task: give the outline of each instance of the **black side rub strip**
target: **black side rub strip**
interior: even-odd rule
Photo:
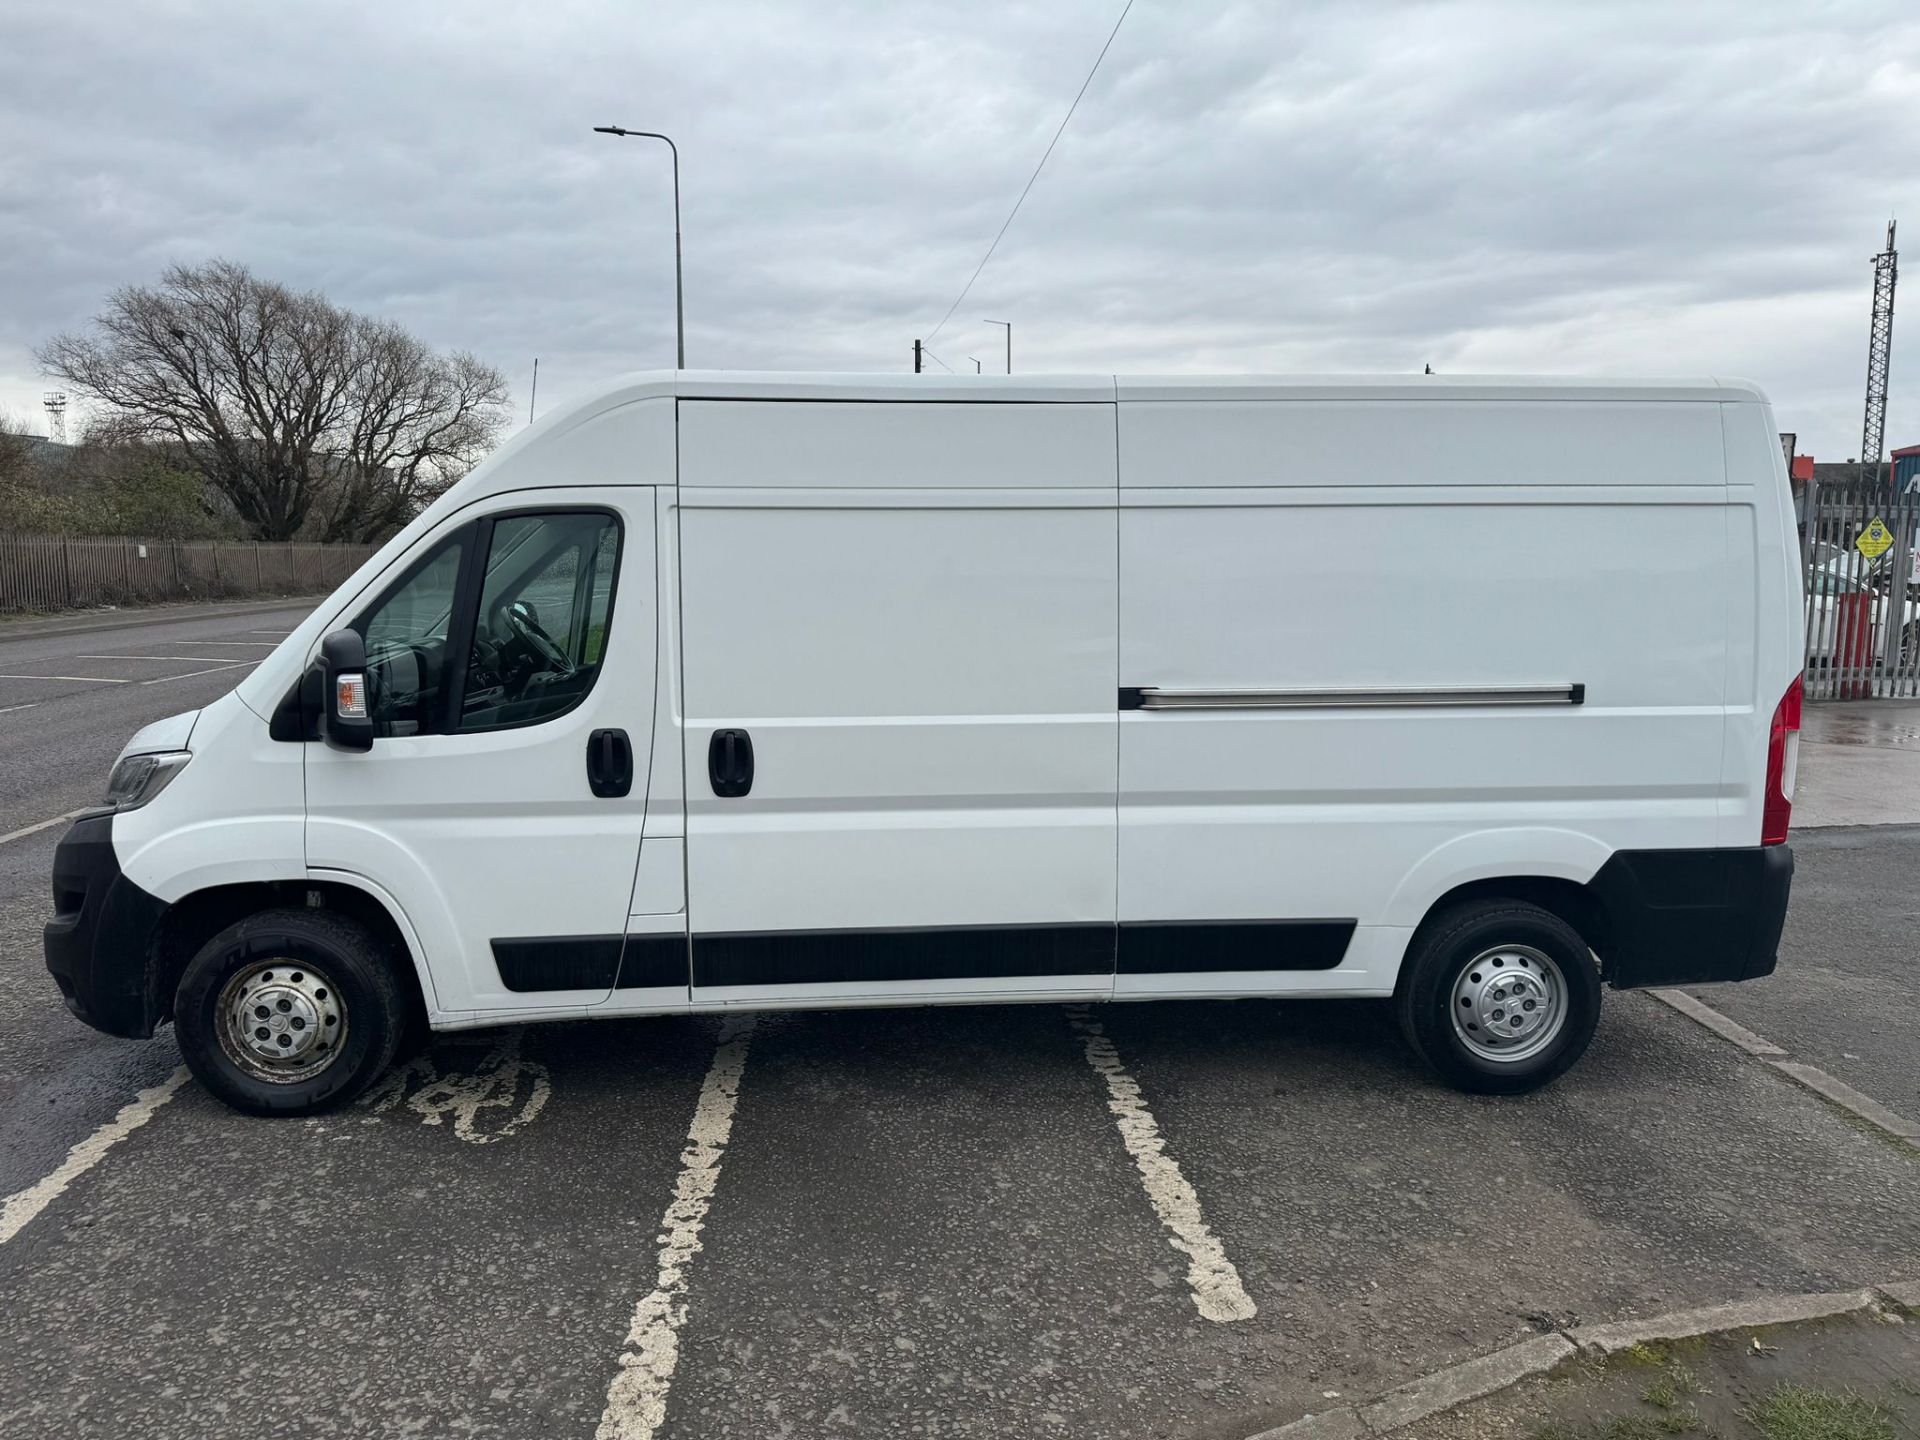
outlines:
[[[506,989],[518,993],[577,990],[638,989],[688,984],[688,947],[684,933],[660,935],[614,935],[502,938],[490,941],[494,959]]]
[[[727,933],[693,936],[692,981],[697,987],[825,983],[891,983],[922,980],[1081,975],[1325,970],[1341,964],[1357,922],[1350,919],[1273,920],[1132,923]],[[688,941],[679,935],[528,937],[492,941],[495,960],[507,989],[517,992],[646,988],[687,984]]]
[[[593,936],[497,938],[490,942],[496,964],[506,989],[519,993],[549,991],[611,989],[618,974],[625,937],[618,935]]]
[[[1351,918],[1274,920],[1124,923],[1119,927],[1118,974],[1328,970],[1339,967],[1357,924]]]
[[[1354,920],[1302,920],[966,927],[931,929],[783,932],[694,935],[693,965],[695,986],[843,983],[1068,975],[1130,974],[1332,969],[1341,963],[1355,928]]]
[[[616,990],[624,990],[678,986],[685,987],[690,981],[688,938],[684,932],[655,935],[627,935]]]
[[[698,934],[693,937],[693,972],[695,986],[722,986],[1108,974],[1114,965],[1114,927],[1109,924],[1054,925]]]

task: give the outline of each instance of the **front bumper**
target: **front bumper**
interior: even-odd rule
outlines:
[[[46,964],[68,1008],[82,1021],[106,1033],[134,1039],[152,1035],[163,1009],[152,989],[152,940],[167,906],[122,875],[112,839],[112,812],[99,811],[78,818],[56,850],[53,868],[54,917],[42,932]]]
[[[1629,988],[1756,979],[1773,972],[1791,888],[1795,857],[1785,844],[1749,848],[1617,851],[1594,877],[1590,887],[1605,908],[1609,930],[1605,977],[1614,988]]]

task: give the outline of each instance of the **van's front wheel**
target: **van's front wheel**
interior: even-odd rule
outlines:
[[[406,1023],[405,1010],[385,948],[368,930],[344,916],[314,909],[283,909],[257,913],[215,935],[188,964],[175,997],[175,1025],[184,1060],[203,1086],[234,1108],[254,1114],[304,1115],[342,1104],[361,1093],[390,1064]]]
[[[1433,918],[1417,935],[1407,957],[1396,999],[1402,1028],[1412,1046],[1449,1082],[1465,1091],[1519,1094],[1545,1085],[1569,1068],[1585,1051],[1597,1024],[1602,992],[1598,970],[1582,937],[1564,920],[1541,907],[1517,901],[1485,901],[1466,904]]]

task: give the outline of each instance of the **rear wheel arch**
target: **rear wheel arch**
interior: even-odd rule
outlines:
[[[1464,885],[1435,907],[1412,937],[1398,977],[1393,1005],[1403,1033],[1414,1052],[1454,1087],[1474,1093],[1520,1094],[1551,1082],[1583,1055],[1598,1023],[1603,987],[1587,936],[1555,906],[1517,897],[1497,883],[1476,893]],[[1537,892],[1566,905],[1566,893]]]
[[[1457,885],[1432,901],[1409,943],[1409,949],[1442,917],[1468,903],[1508,900],[1534,905],[1557,916],[1574,929],[1601,960],[1603,976],[1609,966],[1615,943],[1614,929],[1606,907],[1590,886],[1563,877],[1521,874],[1483,878]],[[1396,988],[1403,987],[1407,978],[1404,964]]]

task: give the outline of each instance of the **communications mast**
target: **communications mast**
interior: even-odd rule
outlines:
[[[1885,250],[1873,258],[1874,284],[1870,328],[1862,447],[1860,452],[1863,478],[1878,481],[1883,448],[1897,264],[1894,221],[1889,220]]]

